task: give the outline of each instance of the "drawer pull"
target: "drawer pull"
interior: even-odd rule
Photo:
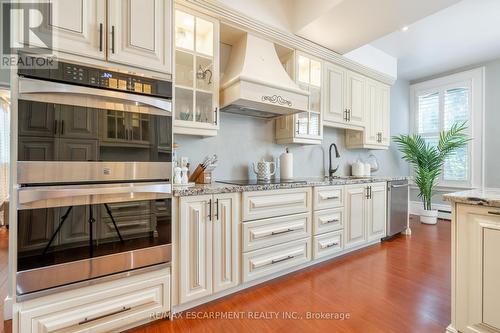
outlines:
[[[488,214],[496,215],[500,215],[500,212],[498,211],[488,211]]]
[[[340,244],[338,242],[334,242],[334,243],[327,244],[325,247],[325,248],[329,248],[334,246],[338,246]]]
[[[271,235],[278,235],[286,233],[295,231],[295,229],[288,228],[288,229],[281,231],[275,231],[271,232]]]
[[[274,264],[289,260],[295,258],[295,256],[289,255],[288,256],[280,259],[273,259],[271,262],[271,264]]]
[[[339,199],[339,196],[328,196],[324,199],[328,200]]]
[[[131,310],[131,307],[123,307],[120,309],[107,314],[91,318],[86,317],[83,321],[79,322],[78,325],[83,325],[88,323],[94,321],[107,317],[121,313]]]
[[[325,222],[323,223],[326,224],[335,223],[341,221],[338,219],[330,219],[332,220],[328,220]]]

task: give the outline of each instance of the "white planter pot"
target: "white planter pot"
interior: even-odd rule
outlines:
[[[428,210],[422,209],[420,215],[420,222],[424,224],[428,224],[433,225],[437,224],[437,220],[438,212],[437,210]]]

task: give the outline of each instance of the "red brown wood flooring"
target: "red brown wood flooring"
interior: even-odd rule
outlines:
[[[422,225],[417,221],[411,221],[412,237],[402,236],[343,257],[265,283],[190,310],[204,316],[219,312],[247,312],[245,319],[189,319],[161,320],[129,331],[135,333],[174,332],[302,332],[336,332],[385,333],[389,332],[442,333],[450,322],[451,291],[450,286],[451,227],[449,221],[439,221],[437,226]],[[351,317],[346,320],[298,320],[281,318],[272,320],[248,318],[248,312],[279,312],[278,317],[292,310],[305,317],[307,311],[316,312],[347,312]]]
[[[190,310],[202,315],[219,312],[278,312],[279,317],[286,312],[294,311],[304,316],[306,312],[348,312],[351,318],[342,321],[336,320],[250,319],[247,314],[245,319],[192,319],[160,320],[129,331],[129,333],[182,332],[253,332],[336,332],[385,333],[390,332],[443,333],[450,320],[451,291],[450,286],[450,241],[451,233],[449,221],[439,221],[438,226],[428,226],[412,221],[411,225],[413,233],[411,237],[402,236],[390,241],[353,253],[251,288]],[[7,231],[4,227],[0,232],[0,309],[6,295],[7,259]],[[0,332],[3,315],[0,310]]]

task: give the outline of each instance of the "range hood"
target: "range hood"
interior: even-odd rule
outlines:
[[[232,47],[230,59],[221,82],[220,95],[221,111],[240,114],[262,118],[270,118],[302,112],[307,110],[308,104],[309,92],[302,90],[290,77],[283,67],[278,57],[273,43],[247,33]]]

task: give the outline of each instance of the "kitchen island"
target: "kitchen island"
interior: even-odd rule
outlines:
[[[476,333],[500,332],[500,189],[479,189],[453,193],[445,195],[444,199],[452,202],[452,321],[446,332]]]

